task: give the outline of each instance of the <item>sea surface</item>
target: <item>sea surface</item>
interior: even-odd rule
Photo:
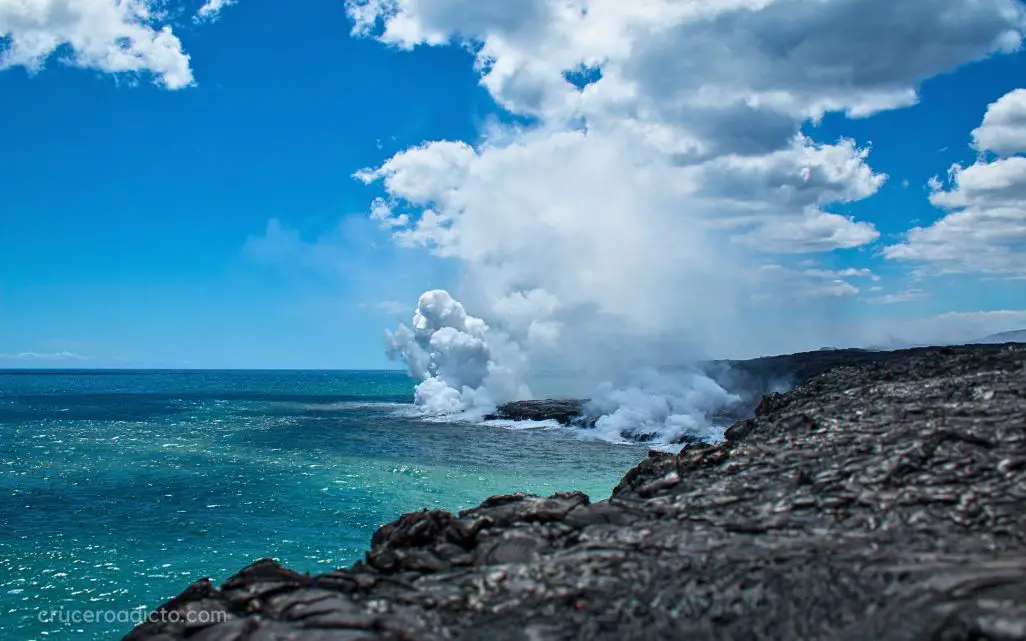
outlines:
[[[156,606],[206,575],[220,582],[250,562],[270,555],[300,572],[323,572],[361,560],[375,529],[404,513],[426,507],[453,510],[471,507],[490,495],[519,491],[547,494],[562,490],[582,490],[596,499],[606,498],[623,473],[645,456],[645,447],[581,440],[573,430],[549,426],[532,428],[421,420],[411,410],[413,382],[402,372],[105,371],[101,372],[0,372],[0,640],[112,639],[132,629],[127,617]],[[84,622],[88,610],[98,622]]]

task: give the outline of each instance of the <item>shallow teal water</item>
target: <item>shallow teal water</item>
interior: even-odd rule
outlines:
[[[495,426],[422,421],[409,415],[412,384],[404,374],[392,372],[109,372],[101,373],[0,373],[0,639],[108,639],[127,632],[131,623],[40,622],[40,612],[80,610],[123,612],[142,606],[152,608],[204,575],[221,581],[255,559],[271,556],[300,571],[318,572],[348,565],[361,558],[374,530],[404,512],[428,507],[455,510],[471,506],[493,494],[520,491],[548,494],[560,490],[581,490],[604,499],[623,472],[645,455],[645,448],[579,440],[573,431],[561,429],[510,430]]]

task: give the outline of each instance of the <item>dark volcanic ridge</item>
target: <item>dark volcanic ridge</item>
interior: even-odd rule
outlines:
[[[763,398],[753,417],[733,424],[721,445],[689,444],[677,454],[654,453],[626,474],[608,500],[593,503],[582,493],[494,497],[458,515],[433,510],[405,515],[376,532],[364,562],[320,576],[298,575],[267,559],[253,564],[216,588],[205,578],[159,609],[166,623],[146,623],[125,637],[131,641],[301,641],[412,640],[533,641],[542,640],[759,639],[874,641],[994,641],[1026,638],[1026,345],[916,349],[876,355],[826,353],[839,359],[824,370],[814,366],[796,389]],[[212,612],[228,620],[216,625],[169,622],[211,619]]]
[[[740,402],[724,407],[709,418],[717,424],[725,426],[751,416],[764,395],[783,391],[841,364],[852,365],[886,358],[886,353],[855,349],[836,350],[825,349],[811,352],[765,357],[743,361],[720,360],[703,363],[699,369],[726,389],[740,396]],[[485,416],[484,420],[530,421],[555,421],[561,425],[588,429],[594,426],[598,416],[588,415],[588,399],[545,399],[519,401],[503,404],[492,413]],[[624,439],[641,443],[651,442],[655,435],[640,431],[623,430],[620,435]],[[699,441],[695,437],[683,435],[670,444],[682,445]]]

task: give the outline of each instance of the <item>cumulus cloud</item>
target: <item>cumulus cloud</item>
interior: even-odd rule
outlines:
[[[713,3],[684,0],[649,0],[627,3],[616,0],[531,0],[514,4],[499,0],[348,0],[348,8],[358,34],[376,34],[382,41],[409,49],[420,44],[439,45],[457,39],[482,45],[478,51],[485,86],[512,110],[542,113],[571,110],[583,102],[623,101],[624,106],[638,106],[677,121],[717,120],[725,112],[750,109],[749,115],[766,123],[781,115],[816,116],[831,110],[843,110],[858,116],[915,102],[915,82],[995,51],[1016,49],[1021,43],[1022,9],[1015,0],[928,0],[911,5],[875,0],[841,0],[813,3],[796,0],[731,0]],[[584,98],[574,98],[575,89],[564,81],[563,72],[580,67],[601,67],[603,78]],[[706,143],[736,136],[727,127],[703,126]],[[776,145],[786,144],[788,127],[775,126]]]
[[[1003,155],[1010,155],[1026,151],[1026,89],[1017,89],[1003,96],[997,101],[989,106],[980,127],[972,131],[973,147],[981,152],[990,151]]]
[[[989,106],[980,127],[972,131],[973,147],[982,153],[989,152],[998,157],[982,156],[970,166],[955,164],[944,179],[937,177],[930,181],[930,202],[947,213],[932,225],[914,228],[908,232],[905,242],[885,248],[884,253],[888,258],[921,263],[929,270],[941,273],[971,273],[1015,278],[1026,276],[1026,155],[1026,90],[1015,90]]]
[[[0,69],[21,66],[34,73],[40,71],[55,53],[67,46],[67,54],[59,56],[62,63],[112,74],[151,74],[158,84],[168,89],[180,89],[194,84],[189,55],[183,51],[181,41],[172,31],[163,2],[156,0],[0,0]]]
[[[375,203],[373,216],[402,245],[423,247],[461,262],[465,275],[459,298],[492,324],[508,317],[497,305],[520,292],[543,290],[559,303],[548,322],[576,329],[557,339],[564,353],[608,355],[610,344],[632,345],[617,352],[645,359],[671,335],[678,357],[704,351],[735,354],[771,350],[795,324],[765,320],[755,332],[750,323],[762,301],[791,297],[850,298],[861,290],[849,277],[824,278],[790,266],[803,255],[862,247],[880,238],[873,224],[837,213],[836,206],[874,196],[887,178],[870,167],[870,148],[850,140],[817,141],[801,133],[804,124],[834,110],[856,118],[916,103],[919,81],[966,63],[1021,46],[1024,10],[1016,0],[927,0],[910,4],[876,0],[732,0],[714,3],[685,0],[528,0],[348,0],[355,33],[403,49],[461,43],[473,52],[483,87],[506,109],[522,117],[517,125],[492,125],[478,141],[432,141],[406,150],[358,174],[363,181],[382,185],[386,196]],[[774,313],[795,314],[777,305]]]

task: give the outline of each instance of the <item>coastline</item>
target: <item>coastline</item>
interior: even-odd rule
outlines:
[[[664,638],[922,639],[1020,638],[1002,633],[1026,628],[1026,346],[1013,344],[915,349],[891,352],[826,352],[759,360],[774,377],[788,361],[798,387],[762,398],[753,417],[736,422],[719,445],[687,444],[678,455],[656,453],[626,473],[608,500],[591,503],[583,493],[494,497],[458,515],[435,511],[407,514],[376,532],[364,562],[316,577],[294,573],[268,560],[256,562],[216,588],[209,580],[198,581],[155,612],[219,612],[217,625],[192,626],[164,621],[144,624],[125,637],[129,641],[191,639],[207,641],[358,639],[621,639]]]

